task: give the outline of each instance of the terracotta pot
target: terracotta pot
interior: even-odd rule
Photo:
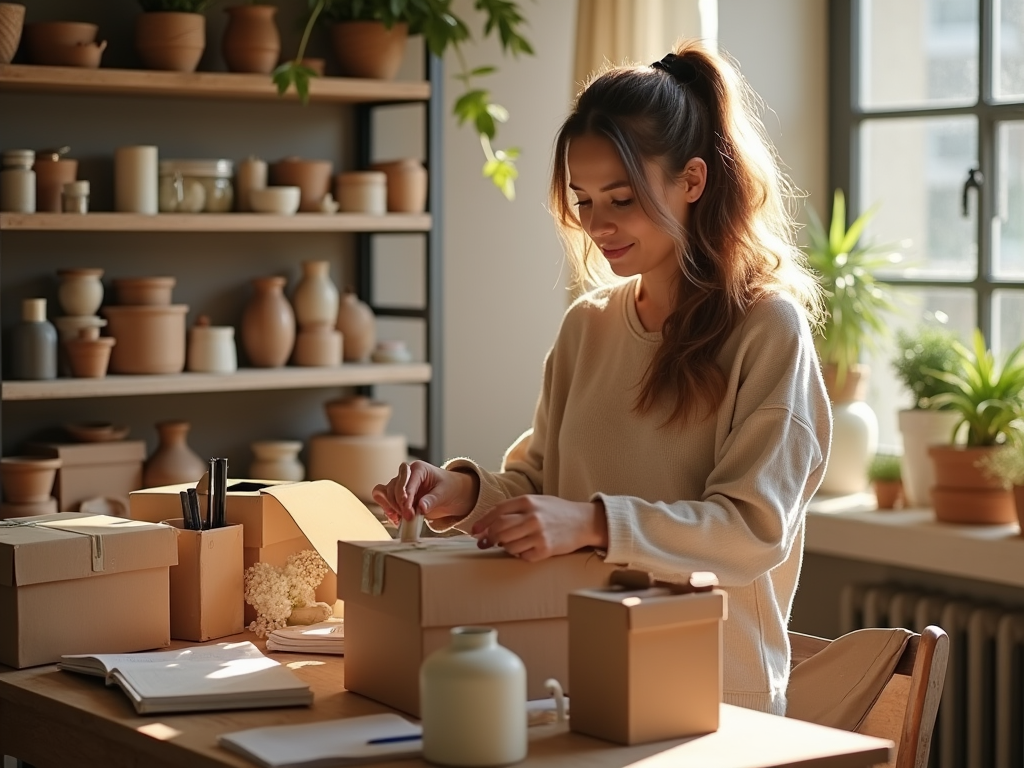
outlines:
[[[271,185],[276,186],[296,186],[300,188],[300,197],[299,212],[320,212],[322,199],[329,193],[333,168],[331,161],[325,160],[306,160],[294,157],[289,157],[274,163],[270,167]]]
[[[58,458],[45,458],[26,456],[13,456],[0,458],[0,479],[3,489],[5,501],[20,504],[47,502],[50,498],[57,471],[63,462]]]
[[[139,278],[118,278],[113,281],[119,305],[127,306],[167,306],[171,304],[173,289],[176,283],[176,277],[143,277]]]
[[[17,50],[22,34],[26,7],[22,4],[10,3],[0,3],[0,64],[10,64]]]
[[[982,458],[994,451],[997,447],[969,447],[949,445],[937,445],[929,448],[928,452],[933,461],[937,483],[931,490],[932,505],[937,519],[942,522],[965,524],[1006,524],[1016,520],[1013,497],[1010,491],[1003,488],[999,479],[989,478],[977,464]]]
[[[389,31],[381,22],[367,21],[352,21],[332,24],[331,35],[334,54],[340,65],[341,74],[345,76],[381,79],[387,80],[395,77],[403,59],[408,32],[407,23],[396,23]]]
[[[0,505],[0,519],[6,519],[55,514],[59,511],[57,499],[52,496],[43,501],[37,502],[18,503],[6,501]]]
[[[419,160],[411,158],[387,162],[375,163],[370,167],[385,172],[387,179],[387,208],[388,212],[413,213],[423,213],[426,207],[428,184],[427,170]]]
[[[374,436],[383,435],[392,412],[392,406],[386,402],[374,401],[364,396],[353,396],[327,402],[325,407],[333,434],[339,435],[362,436]]]
[[[100,337],[98,328],[90,327],[81,329],[79,338],[66,341],[65,346],[72,375],[79,378],[101,378],[106,375],[113,347],[116,343],[116,339],[111,337]]]
[[[878,509],[883,510],[889,510],[894,509],[902,503],[903,487],[901,481],[897,480],[887,480],[889,481],[875,480],[873,484]]]
[[[330,262],[325,260],[311,260],[302,262],[303,274],[297,285],[292,299],[297,321],[300,327],[313,326],[332,326],[336,321],[339,308],[339,292],[330,278]]]
[[[255,459],[250,466],[249,477],[264,480],[302,481],[305,477],[305,469],[299,460],[298,455],[304,445],[301,441],[258,441],[251,444],[252,449]]]
[[[136,29],[136,49],[145,66],[152,69],[185,72],[192,72],[196,70],[205,48],[205,17],[198,13],[162,12],[144,12],[138,18]]]
[[[207,469],[207,465],[188,445],[187,436],[191,426],[187,421],[164,421],[156,424],[159,441],[157,449],[144,465],[143,476],[143,487],[153,487],[185,483],[197,483]]]
[[[271,5],[238,5],[224,9],[229,16],[222,40],[222,54],[228,69],[233,72],[270,74],[277,65],[281,47],[280,35],[274,17],[278,9]]]
[[[61,195],[64,184],[75,181],[77,177],[78,160],[63,158],[56,159],[45,154],[37,154],[33,167],[36,177],[36,212],[60,212],[62,208],[61,203]]]
[[[54,66],[67,66],[67,50],[73,47],[95,43],[98,31],[98,25],[90,23],[63,21],[32,22],[25,26],[24,32],[30,61],[34,64]]]
[[[100,311],[108,319],[110,334],[118,341],[112,352],[109,369],[111,373],[126,374],[169,374],[183,372],[186,356],[186,315],[189,309],[187,305],[170,305],[166,306],[107,306]]]
[[[335,367],[342,364],[343,339],[342,334],[327,324],[306,326],[297,333],[292,361],[295,366],[314,367]]]
[[[102,303],[104,290],[101,280],[103,269],[66,269],[57,272],[60,283],[58,289],[58,297],[61,308],[69,316],[90,316],[95,315]]]
[[[296,333],[294,312],[283,292],[286,281],[284,277],[255,278],[252,282],[254,292],[243,313],[241,332],[242,343],[250,364],[256,367],[282,367],[287,362],[294,346]]]
[[[336,327],[343,334],[343,357],[345,361],[366,361],[373,350],[376,342],[375,316],[369,306],[360,300],[354,292],[348,290],[341,296]]]
[[[88,43],[65,48],[62,53],[63,65],[68,66],[95,69],[99,67],[103,53],[107,46],[107,41]]]
[[[1021,531],[1021,536],[1024,537],[1024,485],[1016,485],[1012,488],[1014,497],[1016,512],[1018,521]]]
[[[862,401],[866,398],[869,375],[869,368],[864,365],[857,365],[847,370],[841,385],[837,383],[838,373],[835,365],[827,365],[821,368],[826,390],[832,403],[842,403],[858,401]]]

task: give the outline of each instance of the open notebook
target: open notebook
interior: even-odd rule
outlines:
[[[118,685],[124,690],[140,714],[170,712],[279,707],[312,704],[313,695],[309,687],[288,668],[265,656],[250,641],[191,647],[172,651],[122,654],[65,655],[57,666],[64,670],[104,677],[108,685]]]

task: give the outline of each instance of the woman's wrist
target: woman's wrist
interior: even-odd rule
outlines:
[[[463,484],[463,491],[459,494],[460,498],[466,506],[464,510],[460,510],[459,519],[463,518],[472,512],[476,506],[479,498],[480,482],[479,477],[476,472],[470,469],[460,467],[449,471],[460,478]]]
[[[592,517],[591,529],[590,533],[591,541],[590,546],[600,549],[607,549],[608,545],[608,528],[606,510],[603,502],[600,498],[591,503],[594,509]]]

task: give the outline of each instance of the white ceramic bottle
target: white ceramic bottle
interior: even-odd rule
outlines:
[[[526,703],[527,691],[525,666],[517,655],[497,643],[497,630],[485,627],[456,627],[451,630],[451,644],[433,653],[423,662],[420,672],[420,690],[424,758],[432,763],[454,766],[500,766],[519,762],[526,757],[528,748]]]

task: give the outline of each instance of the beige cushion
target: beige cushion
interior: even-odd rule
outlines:
[[[787,693],[787,716],[802,720],[850,731],[856,730],[890,678],[912,633],[905,629],[865,629],[853,631],[839,638],[792,670]]]

